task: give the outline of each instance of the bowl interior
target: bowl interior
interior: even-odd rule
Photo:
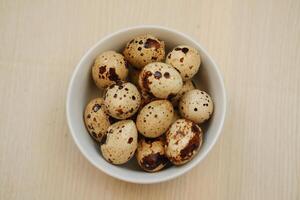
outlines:
[[[101,40],[86,53],[76,68],[72,77],[68,91],[67,104],[67,117],[70,131],[78,147],[85,157],[94,165],[106,173],[112,176],[126,181],[138,183],[151,183],[165,181],[183,174],[194,166],[204,158],[214,144],[221,130],[224,121],[226,100],[224,86],[220,74],[216,65],[201,46],[186,35],[161,27],[146,26],[127,29],[113,34]],[[118,166],[112,165],[104,160],[100,154],[99,149],[89,135],[85,127],[83,119],[83,114],[85,106],[92,98],[102,96],[103,91],[96,88],[91,76],[91,67],[96,56],[104,51],[111,50],[115,50],[121,52],[127,41],[136,36],[145,33],[151,33],[166,42],[167,52],[175,46],[182,44],[190,45],[197,49],[200,53],[202,61],[198,74],[196,74],[193,80],[198,88],[208,92],[211,96],[214,102],[214,112],[212,117],[209,122],[201,126],[204,130],[204,143],[199,152],[193,160],[186,164],[179,167],[171,166],[166,169],[156,173],[147,173],[139,169],[134,158],[125,165]]]

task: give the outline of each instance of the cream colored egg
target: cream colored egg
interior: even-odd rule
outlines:
[[[211,98],[206,92],[196,89],[188,91],[184,94],[180,100],[179,105],[179,109],[181,116],[192,121],[196,123],[202,123],[209,119],[211,116],[213,112],[213,103]]]
[[[126,119],[132,116],[138,111],[141,101],[141,97],[139,92],[137,88],[132,83],[126,82],[119,82],[117,83],[112,85],[108,88],[107,89],[104,99],[104,106],[105,104],[107,114],[117,119]]]
[[[180,119],[175,121],[167,132],[166,135],[166,142],[165,151],[168,158],[173,164],[177,165],[181,165],[186,163],[192,159],[198,152],[202,144],[202,140],[203,134],[201,128],[195,123],[191,121],[184,119]]]
[[[107,135],[105,143],[101,145],[101,151],[104,158],[111,163],[116,165],[123,164],[130,160],[133,156],[136,150],[137,146],[137,137],[138,135],[137,130],[135,124],[132,120],[123,120],[118,122],[117,122],[112,125],[108,128]]]
[[[146,65],[152,62],[155,62],[164,60],[165,56],[165,43],[154,36],[149,34],[144,34],[146,35],[141,35],[136,37],[127,43],[127,44],[123,52],[123,54],[128,61],[135,67],[140,69],[144,67]]]
[[[201,62],[200,54],[198,52],[195,48],[185,45],[181,45],[176,47],[167,55],[166,62],[167,63],[171,65],[177,69],[181,75],[182,79],[185,81],[190,79],[198,72]]]
[[[164,139],[161,137],[153,139],[151,139],[143,138],[139,141],[138,146],[136,153],[136,157],[139,165],[142,169],[148,172],[156,172],[162,169],[168,163],[168,159],[165,155],[165,151],[164,147],[165,143]]]
[[[158,137],[167,131],[172,122],[174,113],[173,107],[171,103],[169,101],[165,100],[155,100],[144,106],[144,107],[139,113],[137,117],[136,122],[137,128],[139,132],[140,133],[146,137],[153,138]]]
[[[171,66],[167,64],[159,62],[154,62],[156,63],[151,63],[145,66],[141,72],[139,76],[139,84],[140,88],[149,93],[153,94],[155,97],[164,99],[169,98],[169,99],[173,97],[181,90],[183,83],[182,79],[179,73]]]
[[[99,55],[96,59],[92,68],[92,76],[95,83],[97,87],[101,89],[105,88],[118,81],[125,80],[128,74],[127,63],[127,62],[124,57],[120,54],[114,51],[106,51]]]
[[[87,129],[92,138],[99,142],[101,142],[102,138],[106,135],[107,130],[110,125],[110,123],[108,115],[106,115],[103,103],[103,99],[101,98],[98,98],[91,100],[87,105],[85,109],[84,116],[84,121]]]

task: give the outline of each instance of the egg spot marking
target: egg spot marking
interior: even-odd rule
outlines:
[[[154,77],[157,79],[160,79],[162,76],[161,72],[157,71],[154,73]]]
[[[185,47],[181,49],[184,54],[186,54],[189,50],[189,49]]]
[[[96,103],[93,107],[93,111],[96,112],[101,108],[101,105],[97,104]]]
[[[109,80],[113,81],[117,81],[121,79],[119,77],[116,73],[116,69],[114,68],[109,68],[109,75],[108,76]]]
[[[165,165],[167,162],[168,161],[166,157],[165,156],[158,153],[154,154],[151,154],[146,156],[142,159],[141,164],[145,169],[149,170],[153,170],[158,167],[158,166],[162,164]]]
[[[157,41],[153,39],[149,38],[148,38],[145,43],[144,46],[146,48],[153,48],[157,49],[160,48],[160,43]]]
[[[170,79],[170,75],[169,72],[165,72],[164,75],[164,77],[168,79],[169,77]]]
[[[131,137],[129,138],[127,143],[130,144],[133,142],[133,138]]]
[[[99,67],[99,73],[102,74],[106,72],[106,65]]]

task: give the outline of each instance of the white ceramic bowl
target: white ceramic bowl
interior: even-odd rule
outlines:
[[[136,183],[155,183],[170,180],[183,174],[190,170],[200,162],[208,153],[212,148],[221,132],[225,117],[226,107],[226,98],[224,84],[219,70],[216,64],[200,44],[188,36],[177,31],[162,27],[156,26],[139,26],[125,29],[109,35],[99,41],[84,55],[75,69],[70,82],[67,95],[66,110],[67,120],[70,132],[76,144],[84,156],[96,167],[110,176],[126,181]],[[139,169],[134,158],[126,164],[121,166],[113,165],[105,161],[101,155],[99,150],[89,135],[84,125],[83,116],[85,105],[94,97],[100,96],[101,92],[97,89],[92,80],[91,71],[91,67],[96,56],[104,51],[111,50],[115,50],[121,52],[127,41],[136,36],[145,33],[151,33],[166,42],[167,51],[177,45],[184,44],[192,46],[200,52],[202,63],[198,73],[193,79],[199,89],[207,91],[211,96],[214,102],[214,113],[211,119],[202,127],[205,132],[204,142],[199,152],[194,159],[184,165],[179,167],[173,166],[156,173],[147,173]]]

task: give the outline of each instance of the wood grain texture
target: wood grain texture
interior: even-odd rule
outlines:
[[[300,1],[294,0],[279,1],[275,0],[214,0],[174,1],[98,1],[61,0],[45,1],[26,1],[0,0],[0,7],[0,148],[0,199],[149,199],[203,199],[218,200],[249,199],[300,200],[300,24]],[[87,49],[102,37],[121,28],[141,24],[153,24],[167,26],[189,34],[202,44],[217,62],[224,76],[229,101],[227,118],[223,133],[216,145],[205,160],[186,175],[168,182],[154,185],[135,185],[116,180],[97,170],[79,152],[68,132],[65,116],[65,104],[68,82],[76,64]]]

